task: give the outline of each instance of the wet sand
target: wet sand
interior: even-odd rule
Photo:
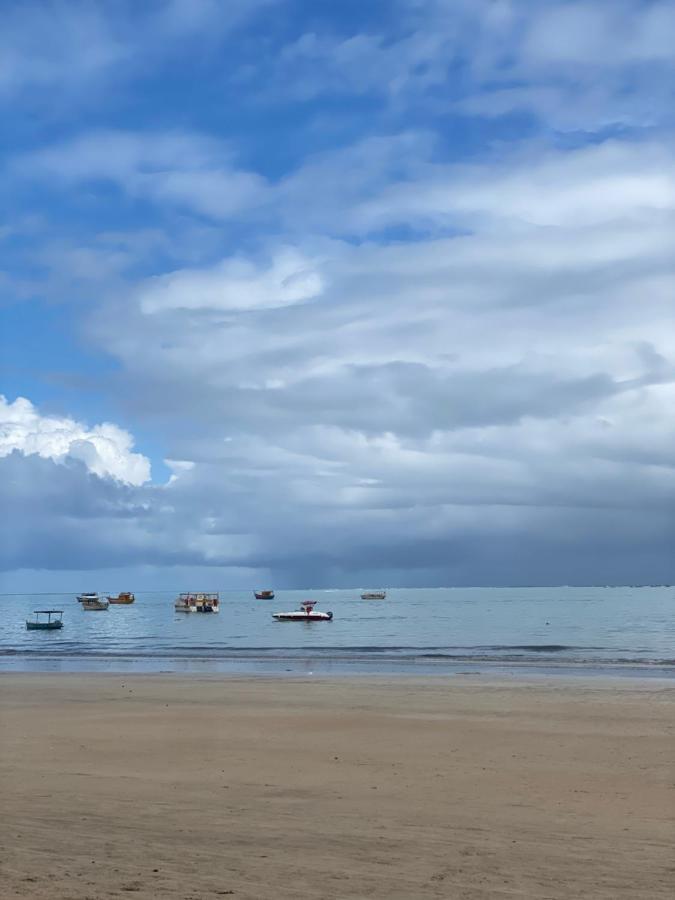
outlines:
[[[218,898],[381,898],[479,900],[490,898],[594,898],[644,900],[672,897],[675,878],[675,687],[666,683],[559,679],[538,682],[492,681],[485,678],[286,680],[157,676],[4,674],[0,676],[0,877],[3,898]]]

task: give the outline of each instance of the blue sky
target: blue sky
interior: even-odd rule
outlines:
[[[12,534],[5,535],[0,582],[7,590],[131,579],[147,587],[168,587],[191,577],[212,585],[472,584],[601,583],[674,580],[673,285],[675,182],[673,143],[675,6],[663,0],[520,0],[428,0],[327,4],[289,0],[86,2],[3,2],[0,35],[3,195],[0,223],[0,470]]]

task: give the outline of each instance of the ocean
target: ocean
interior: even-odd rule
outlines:
[[[173,604],[178,591],[137,593],[133,606],[112,606],[104,612],[83,612],[74,594],[0,595],[0,671],[88,671],[271,674],[419,674],[490,673],[595,674],[675,677],[675,588],[669,587],[498,588],[389,589],[385,600],[360,600],[360,590],[278,591],[274,600],[255,600],[251,591],[221,591],[221,612],[217,615],[175,613]],[[317,609],[334,612],[332,622],[300,623],[275,621],[270,613],[295,609],[303,599],[317,599]],[[64,629],[54,632],[26,631],[25,621],[35,609],[63,608]]]

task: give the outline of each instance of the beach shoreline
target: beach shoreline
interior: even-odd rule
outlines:
[[[68,654],[69,653],[0,653],[0,675],[28,673],[57,674],[157,675],[177,674],[186,677],[220,677],[265,678],[310,677],[367,679],[384,677],[394,679],[478,676],[501,679],[566,678],[585,680],[600,678],[675,682],[675,665],[658,662],[627,662],[619,663],[564,660],[518,660],[412,656],[387,656],[383,654],[349,654],[331,655],[306,652],[292,654],[213,654],[209,656],[158,654],[151,655],[90,653]]]
[[[3,808],[2,877],[6,897],[80,900],[103,897],[207,898],[227,894],[245,900],[280,898],[494,898],[666,898],[672,894],[675,805],[672,747],[675,730],[675,687],[667,679],[447,677],[285,677],[228,675],[1,673],[0,678],[0,800]]]

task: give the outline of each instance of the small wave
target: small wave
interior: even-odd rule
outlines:
[[[505,651],[512,650],[528,652],[561,652],[578,650],[601,649],[603,648],[584,648],[560,644],[526,644],[522,645],[499,645],[491,646],[485,649],[500,651]]]

